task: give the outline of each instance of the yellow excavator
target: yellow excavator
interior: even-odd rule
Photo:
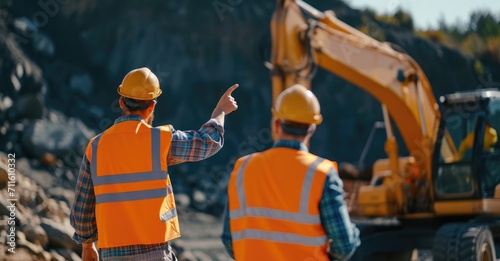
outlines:
[[[500,91],[492,88],[444,95],[436,102],[429,80],[415,60],[394,45],[377,41],[339,20],[332,11],[321,12],[301,0],[277,0],[270,27],[272,41],[270,61],[265,64],[271,71],[273,102],[284,89],[298,83],[311,89],[311,80],[315,66],[320,67],[350,82],[374,96],[381,103],[387,138],[384,149],[389,157],[374,162],[372,182],[357,191],[354,213],[361,218],[356,219],[361,231],[361,244],[351,260],[409,260],[415,249],[432,249],[433,260],[495,260],[500,257],[500,151],[492,137],[496,137],[495,129],[500,130]],[[402,157],[399,153],[393,125],[398,129],[409,155]],[[468,147],[460,143],[468,136]]]

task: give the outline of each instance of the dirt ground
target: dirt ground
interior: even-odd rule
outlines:
[[[220,236],[222,232],[222,217],[218,218],[211,215],[206,214],[187,209],[179,210],[179,219],[182,237],[173,241],[177,247],[182,247],[184,251],[178,254],[179,259],[194,261],[224,261],[233,260],[227,253],[220,239]]]

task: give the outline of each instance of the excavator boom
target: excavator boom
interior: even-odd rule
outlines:
[[[272,68],[273,100],[286,88],[296,83],[301,83],[310,89],[313,67],[319,66],[343,78],[373,95],[383,106],[388,137],[386,148],[394,174],[398,175],[398,157],[397,146],[391,126],[391,118],[401,132],[403,140],[409,152],[421,170],[422,177],[431,180],[431,161],[441,115],[429,82],[419,65],[409,55],[396,51],[389,43],[382,43],[360,32],[337,19],[332,11],[320,12],[303,1],[283,0],[277,2],[276,9],[271,22],[272,44],[271,64]],[[306,14],[310,19],[306,20]]]
[[[384,148],[389,158],[377,160],[372,168],[374,176],[370,185],[361,187],[357,190],[353,213],[361,217],[387,217],[370,224],[371,219],[365,218],[360,225],[362,243],[351,260],[408,260],[416,248],[433,249],[434,260],[475,260],[481,256],[485,260],[496,260],[495,250],[500,249],[500,171],[500,146],[495,147],[485,138],[498,137],[493,127],[500,128],[500,90],[487,90],[456,93],[441,97],[441,109],[436,101],[429,82],[419,65],[406,53],[393,45],[377,41],[337,19],[332,11],[321,12],[301,0],[277,0],[276,8],[271,21],[272,46],[270,63],[266,64],[271,70],[273,101],[285,89],[298,83],[310,88],[316,65],[335,74],[371,94],[381,103],[387,138]],[[395,123],[409,153],[409,157],[400,157],[394,132],[391,127]],[[469,159],[462,160],[464,145],[457,146],[464,137],[468,137]]]

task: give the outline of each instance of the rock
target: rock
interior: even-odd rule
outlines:
[[[192,197],[192,201],[193,207],[197,209],[202,211],[207,210],[209,206],[208,207],[207,197],[205,193],[197,189],[196,188],[193,192]]]
[[[70,166],[80,165],[73,161],[77,159],[81,160],[81,155],[89,139],[93,136],[93,132],[86,127],[81,121],[72,118],[61,121],[38,120],[32,123],[27,127],[23,137],[23,144],[27,151],[35,157],[39,158],[46,153],[50,153],[61,159],[68,164],[73,164]]]
[[[67,204],[66,207],[72,204],[73,202],[74,196],[74,192],[71,190],[60,187],[55,187],[48,192],[51,198],[64,202]]]
[[[186,242],[181,239],[177,239],[173,241],[170,244],[174,253],[179,260],[180,261],[193,261],[197,260],[194,256],[190,251],[186,250]]]
[[[175,202],[178,207],[188,207],[190,205],[191,201],[189,195],[182,193],[175,193]]]
[[[49,109],[47,115],[47,117],[48,121],[53,122],[63,122],[67,120],[67,117],[60,111],[55,110],[51,109]]]
[[[8,216],[4,215],[0,215],[0,231],[5,232],[8,226]],[[0,232],[0,236],[4,236],[0,239],[0,243],[4,243],[6,234],[5,235],[1,233]]]
[[[39,205],[36,201],[36,196],[37,198],[36,192],[31,190],[25,189],[24,189],[20,191],[19,196],[19,201],[22,205],[30,208],[34,208]]]
[[[70,82],[69,84],[71,89],[76,93],[88,97],[92,94],[93,90],[93,82],[91,77],[87,74],[79,74],[71,77]]]
[[[53,166],[56,162],[57,161],[57,157],[53,154],[48,152],[45,152],[39,159],[40,163],[48,167],[49,167]]]
[[[17,231],[16,233],[17,237],[16,245],[17,244],[16,250],[19,249],[25,249],[29,251],[32,256],[35,258],[27,260],[50,260],[50,253],[44,251],[44,249],[40,245],[29,242],[26,238],[25,234],[21,231]]]
[[[0,216],[5,216],[10,217],[12,207],[11,204],[17,204],[14,202],[10,202],[8,201],[6,196],[2,195],[0,198]],[[16,212],[15,219],[15,226],[18,227],[22,226],[22,225],[26,224],[26,220],[24,216],[21,212],[17,211]],[[17,206],[16,205],[16,210],[17,210]]]
[[[14,19],[13,24],[14,27],[16,31],[20,34],[24,36],[30,36],[32,37],[38,33],[38,29],[36,25],[30,20],[26,17],[22,17]]]
[[[39,94],[27,94],[20,97],[7,111],[7,120],[11,122],[17,122],[23,119],[38,119],[42,118],[45,108],[43,95]]]
[[[187,250],[188,251],[184,251],[178,255],[175,255],[178,257],[179,261],[198,261],[199,259],[195,256],[194,255],[191,251]]]
[[[42,188],[47,191],[53,188],[56,181],[53,175],[47,171],[42,169],[38,169],[31,166],[29,161],[25,158],[21,158],[16,161],[16,167],[21,173],[25,173],[26,177],[30,178],[33,182],[32,185],[30,181],[30,187],[31,185],[30,191],[36,191],[35,196],[37,204],[41,203],[45,196],[43,190],[37,191],[38,185]]]
[[[21,84],[19,79],[15,74],[11,74],[10,81],[15,91],[20,91],[21,87]]]
[[[39,159],[43,154],[48,152],[58,156],[62,156],[71,149],[72,146],[75,146],[74,141],[76,135],[75,131],[64,124],[60,123],[52,123],[45,120],[38,120],[28,126],[24,136],[23,137],[23,142],[28,151]]]
[[[1,108],[0,110],[3,111],[7,110],[9,108],[13,105],[13,102],[11,98],[7,96],[3,97],[0,101],[0,108]]]
[[[64,260],[69,261],[80,261],[82,260],[78,254],[71,250],[62,248],[58,248],[57,250],[56,248],[57,253],[61,255],[64,259]]]
[[[47,91],[45,79],[43,77],[41,69],[35,64],[28,60],[25,60],[23,63],[26,73],[20,80],[21,84],[21,89],[19,93],[20,95],[29,94],[40,94],[45,95],[46,91]]]
[[[0,140],[0,146],[1,144],[0,150],[3,151],[7,152],[16,153],[16,157],[17,155],[17,151],[15,151],[15,149],[20,141],[22,137],[22,134],[11,127],[10,128],[6,128],[6,133]]]
[[[40,260],[38,256],[34,254],[32,250],[28,248],[20,247],[15,249],[15,253],[13,254],[9,254],[5,255],[5,259],[0,259],[0,260],[13,261],[21,261],[36,260]]]
[[[52,249],[51,251],[50,249],[50,252],[52,256],[51,260],[49,261],[65,261],[70,259],[67,259],[63,256],[58,253],[57,251]]]
[[[49,241],[48,236],[46,232],[41,226],[28,224],[22,228],[22,233],[23,231],[25,235],[27,240],[35,244],[38,244],[44,248],[48,245]]]
[[[221,187],[214,178],[210,178],[205,177],[198,181],[195,188],[192,193],[192,206],[197,209],[215,214],[219,214],[220,210],[224,208],[226,200],[225,201],[226,192],[225,187]]]
[[[184,241],[180,238],[178,238],[169,243],[171,245],[172,249],[176,255],[177,255],[185,251],[186,246],[186,242]]]
[[[36,52],[41,54],[47,57],[53,57],[55,54],[55,46],[53,42],[46,34],[42,33],[37,33],[39,34],[36,34],[33,40],[33,47]]]
[[[69,207],[68,203],[67,203],[64,201],[59,201],[59,212],[61,216],[60,216],[63,220],[63,217],[69,217],[70,215],[71,209]]]
[[[72,239],[72,235],[74,231],[70,224],[69,225],[69,220],[65,220],[65,222],[57,222],[53,220],[46,218],[41,218],[41,226],[47,233],[49,240],[49,247],[56,248],[63,248],[70,249],[76,251],[80,248]]]
[[[64,210],[60,209],[60,204],[55,200],[51,198],[49,198],[43,202],[44,203],[39,206],[38,206],[36,210],[37,214],[43,217],[47,217],[56,220],[63,221],[68,215],[65,214]],[[66,204],[66,209],[68,209],[67,205]]]
[[[74,189],[76,185],[76,179],[77,177],[73,171],[69,170],[67,170],[64,177],[72,184],[71,187],[71,189]],[[81,160],[80,158],[76,158],[74,162],[76,164],[72,167],[76,170],[79,166],[79,162],[80,164]],[[78,175],[78,172],[76,172],[76,175]]]

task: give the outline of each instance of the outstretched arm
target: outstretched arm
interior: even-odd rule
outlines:
[[[238,108],[234,99],[231,95],[234,90],[238,87],[238,83],[232,86],[223,94],[213,112],[210,120],[206,123],[197,131],[192,130],[186,131],[175,130],[172,126],[172,138],[170,151],[168,155],[167,162],[169,166],[185,162],[191,162],[203,160],[215,154],[222,148],[224,141],[224,120],[225,116]]]

